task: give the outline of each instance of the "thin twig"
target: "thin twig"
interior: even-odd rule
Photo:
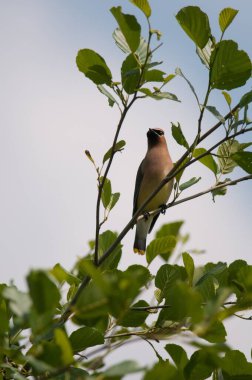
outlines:
[[[208,86],[204,102],[202,106],[201,105],[201,110],[200,115],[198,121],[198,132],[195,141],[195,145],[197,145],[200,138],[201,132],[201,126],[203,117],[208,100],[209,96],[211,91],[210,78],[209,79]]]
[[[251,321],[252,320],[252,316],[246,317],[244,317],[235,313],[233,315],[241,319]]]
[[[158,309],[162,309],[171,308],[172,306],[173,305],[163,304],[165,305],[145,306],[140,307],[134,306],[129,309],[136,311],[146,311]],[[223,304],[224,306],[229,305],[237,305],[237,302],[233,301],[230,301]],[[204,305],[206,305],[206,303],[201,304]]]
[[[158,305],[154,306],[144,306],[142,307],[138,306],[140,307],[134,306],[129,309],[136,311],[148,311],[162,309],[170,308],[172,306],[170,305]]]

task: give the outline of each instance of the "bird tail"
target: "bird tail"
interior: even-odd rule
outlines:
[[[142,239],[137,236],[137,234],[136,233],[133,249],[135,254],[136,253],[142,255],[146,254],[145,253],[146,247],[146,238],[142,238]]]
[[[134,253],[139,253],[137,254],[143,255],[145,254],[146,246],[146,240],[149,229],[152,222],[153,217],[150,217],[150,215],[147,219],[143,218],[138,221],[136,227],[136,231],[134,245],[133,247]]]

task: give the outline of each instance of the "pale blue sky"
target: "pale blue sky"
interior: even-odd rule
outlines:
[[[134,13],[145,26],[145,21],[140,12],[127,1],[95,0],[88,2],[81,0],[0,0],[1,48],[0,74],[1,78],[0,99],[1,107],[0,149],[1,155],[0,165],[1,181],[0,194],[1,210],[0,219],[1,229],[0,246],[2,257],[0,273],[1,282],[13,279],[19,285],[24,286],[23,280],[29,269],[36,267],[49,267],[59,262],[68,269],[72,266],[77,256],[85,254],[88,240],[94,235],[94,211],[96,195],[95,172],[83,153],[83,149],[89,149],[97,160],[101,160],[104,152],[109,148],[119,115],[116,109],[108,108],[106,100],[96,89],[76,68],[75,57],[80,48],[92,48],[102,55],[118,80],[123,53],[115,46],[111,36],[116,24],[108,9],[114,5],[122,5],[125,12]],[[251,182],[229,189],[227,197],[218,198],[213,205],[210,195],[172,209],[160,219],[159,224],[180,219],[186,220],[183,232],[190,232],[192,237],[187,247],[207,249],[207,255],[195,257],[196,264],[221,260],[229,262],[241,258],[251,262],[252,237],[251,232]],[[107,228],[120,231],[130,218],[136,170],[146,150],[146,131],[153,126],[165,128],[173,160],[177,160],[182,152],[171,139],[170,122],[180,121],[186,136],[192,139],[197,119],[197,109],[190,91],[183,81],[175,79],[167,89],[177,94],[182,103],[148,101],[138,103],[125,122],[122,136],[127,142],[125,153],[117,156],[110,175],[114,191],[123,192],[118,207],[112,213]],[[202,100],[207,85],[205,69],[194,52],[193,44],[177,24],[174,16],[183,5],[200,5],[209,15],[214,35],[220,35],[217,21],[219,11],[228,5],[241,11],[227,32],[225,37],[236,39],[240,48],[245,50],[251,55],[251,18],[252,4],[250,0],[209,2],[203,1],[166,1],[156,0],[151,2],[153,13],[151,20],[152,26],[162,31],[164,45],[157,53],[156,59],[165,61],[161,68],[170,74],[178,65],[192,82]],[[229,343],[237,345],[249,355],[251,345],[246,323],[236,320],[230,324]],[[144,259],[133,255],[131,247],[134,233],[132,230],[124,240],[123,267],[135,262],[145,264]],[[197,166],[186,175],[187,180],[195,175],[205,177],[192,191],[203,189],[212,184],[214,179],[202,166]],[[218,106],[223,113],[227,112],[221,95],[215,90],[210,99],[210,104]],[[215,119],[208,115],[204,124],[205,129],[215,123]],[[239,100],[242,92],[238,89],[231,92],[235,103]],[[233,177],[243,174],[240,170],[236,170]],[[129,356],[136,353],[131,345]],[[250,90],[252,84],[248,84],[243,92]],[[151,267],[154,271],[160,263],[158,262]],[[147,358],[153,357],[148,348]]]

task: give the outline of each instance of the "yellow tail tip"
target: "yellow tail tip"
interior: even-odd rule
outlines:
[[[145,251],[137,248],[134,248],[134,253],[136,253],[140,255],[144,255],[145,253]]]

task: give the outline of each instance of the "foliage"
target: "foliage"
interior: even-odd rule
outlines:
[[[171,128],[174,141],[186,150],[160,187],[175,177],[174,200],[166,207],[171,207],[211,191],[213,197],[226,194],[227,186],[252,178],[252,152],[247,150],[252,143],[238,141],[239,136],[246,134],[252,130],[248,116],[248,106],[252,99],[251,92],[244,94],[239,103],[231,109],[232,97],[227,91],[222,91],[228,107],[228,113],[224,118],[215,106],[208,104],[209,93],[214,90],[230,90],[244,85],[251,75],[251,63],[246,52],[239,50],[237,42],[223,39],[226,30],[232,22],[238,11],[230,8],[223,9],[218,16],[221,36],[218,42],[212,33],[208,16],[199,7],[189,6],[183,8],[175,15],[178,23],[196,46],[196,52],[206,69],[207,91],[202,104],[193,86],[178,67],[174,73],[168,74],[157,68],[161,63],[154,60],[155,51],[160,46],[152,47],[153,35],[159,40],[162,33],[151,28],[150,21],[152,10],[147,0],[130,1],[144,13],[148,27],[148,38],[141,37],[141,26],[134,15],[124,14],[120,6],[110,9],[118,25],[113,35],[116,44],[125,55],[121,67],[121,82],[114,82],[112,73],[104,59],[93,50],[83,49],[78,52],[76,62],[79,70],[96,85],[98,89],[108,100],[110,107],[116,105],[121,113],[112,146],[104,154],[102,164],[98,167],[89,150],[84,152],[96,169],[98,189],[96,219],[96,235],[89,243],[90,250],[85,257],[78,260],[70,271],[57,264],[49,270],[32,270],[27,277],[28,292],[21,292],[13,285],[0,284],[0,379],[98,379],[118,380],[131,373],[140,373],[143,380],[161,379],[168,380],[199,380],[208,378],[230,380],[252,379],[252,363],[247,361],[243,353],[232,349],[226,343],[225,321],[236,314],[245,319],[252,319],[242,315],[252,308],[252,266],[240,259],[230,263],[207,263],[201,267],[196,267],[192,255],[184,249],[189,237],[181,233],[182,221],[166,224],[159,229],[147,248],[146,258],[148,265],[159,257],[163,262],[155,274],[143,265],[132,265],[123,271],[118,268],[122,252],[121,240],[142,214],[144,204],[136,213],[120,234],[109,230],[100,231],[121,196],[118,192],[113,193],[108,173],[116,153],[121,152],[126,143],[118,138],[124,120],[132,105],[140,98],[178,101],[178,96],[162,89],[175,77],[181,78],[187,82],[199,107],[199,119],[194,141],[188,142],[180,124],[173,123]],[[105,357],[120,346],[129,344],[133,339],[145,341],[151,345],[158,360],[151,368],[142,368],[134,361],[123,361],[113,366],[105,367]],[[184,199],[179,199],[180,195],[190,187],[196,186],[200,179],[195,177],[181,183],[181,178],[188,167],[197,162],[209,169],[215,181],[211,188]],[[187,342],[195,348],[190,358],[182,346],[172,343],[170,337],[187,332]],[[202,120],[206,109],[218,118],[218,123],[202,134]],[[219,127],[225,134],[212,146],[204,147],[200,144]],[[232,180],[226,177],[238,166],[246,172],[248,176]],[[162,340],[166,355],[162,358],[151,342]],[[171,259],[176,253],[182,264],[171,264]],[[156,301],[149,303],[146,293],[147,287]],[[100,209],[103,205],[104,215],[100,220]]]

